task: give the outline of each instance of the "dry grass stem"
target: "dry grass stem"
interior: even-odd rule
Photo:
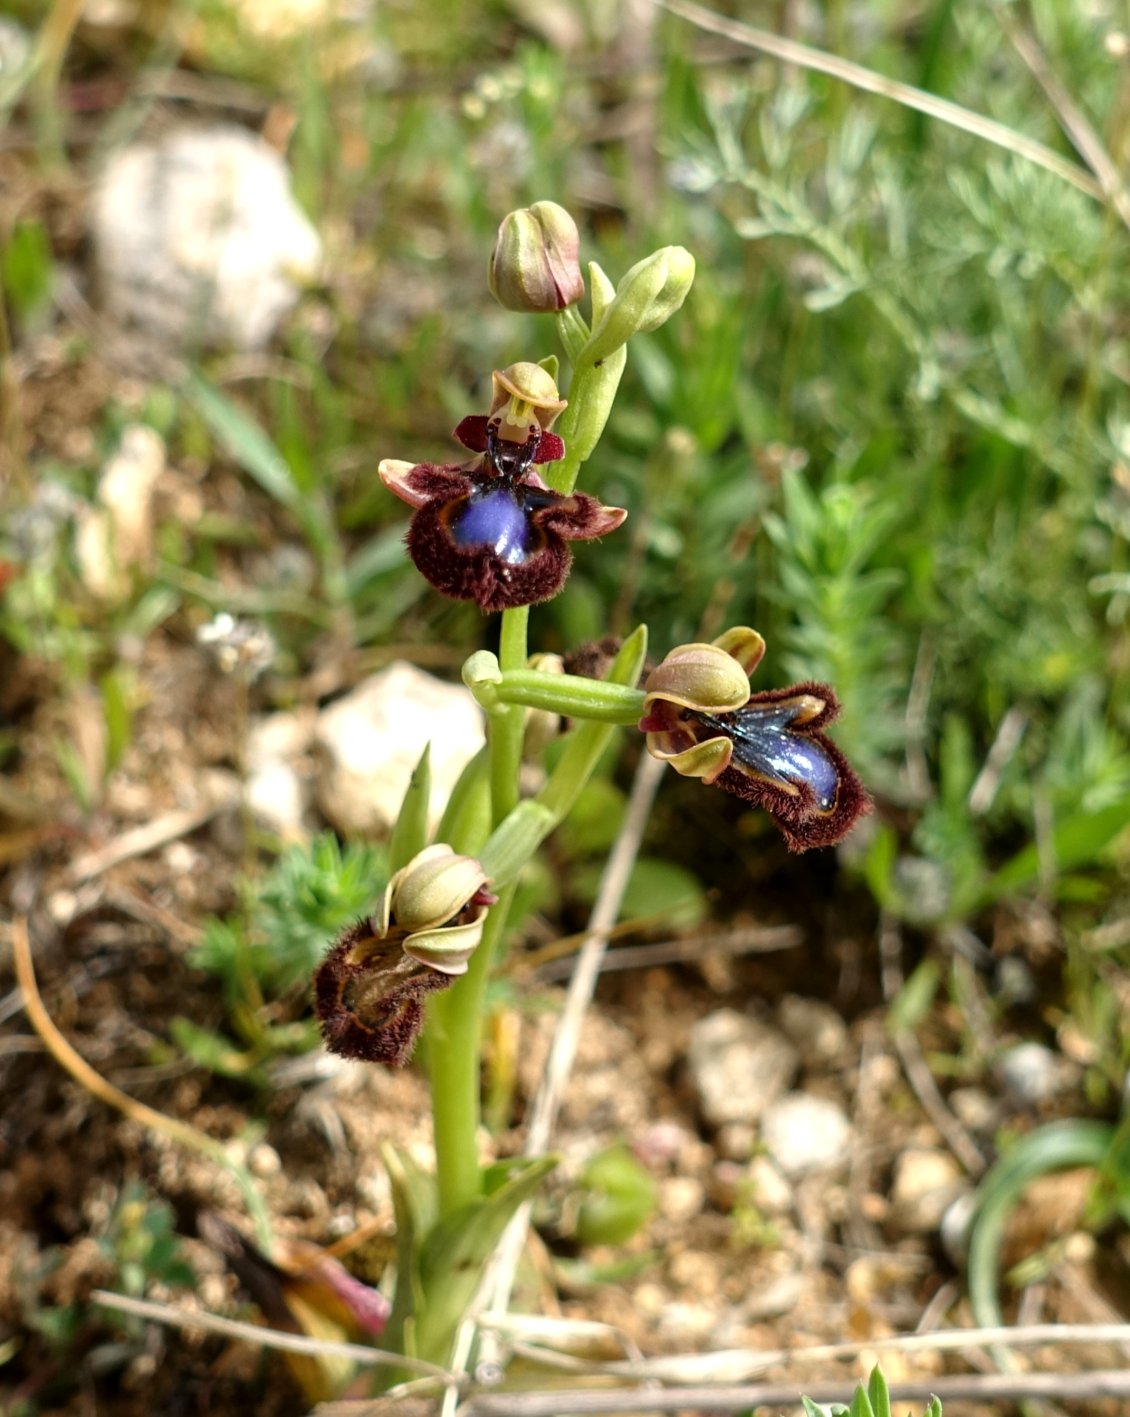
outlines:
[[[860,90],[885,97],[986,141],[1049,171],[1098,201],[1107,197],[1103,184],[1082,168],[1041,143],[998,122],[928,92],[891,79],[865,67],[826,52],[716,14],[686,0],[654,0],[665,9],[701,29],[795,65],[836,78]]]
[[[414,1358],[363,1345],[317,1339],[234,1320],[206,1312],[196,1312],[157,1302],[130,1297],[103,1290],[93,1290],[91,1300],[104,1307],[177,1328],[195,1328],[264,1347],[328,1358],[347,1358],[361,1365],[376,1367],[384,1366],[414,1371],[431,1380],[449,1386],[453,1380],[452,1375],[442,1368]]]
[[[908,1030],[900,1028],[894,1031],[893,1040],[906,1076],[920,1104],[955,1156],[972,1176],[980,1175],[986,1168],[986,1160],[968,1132],[948,1108],[924,1058],[916,1038]],[[897,923],[888,911],[881,914],[878,932],[881,964],[881,976],[884,999],[889,1006],[898,995],[905,982],[901,964],[901,940]]]

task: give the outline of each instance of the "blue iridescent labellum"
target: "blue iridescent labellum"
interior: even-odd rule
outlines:
[[[811,789],[816,807],[826,813],[835,806],[839,775],[835,766],[816,738],[789,730],[803,711],[797,704],[786,701],[778,704],[754,705],[727,716],[731,722],[725,722],[723,716],[699,715],[699,721],[707,728],[713,727],[730,737],[733,744],[733,761],[752,772],[791,786],[807,785]]]
[[[500,560],[511,565],[523,564],[529,553],[531,528],[526,510],[510,487],[481,487],[476,489],[450,519],[450,532],[455,545],[463,547],[489,547]]]

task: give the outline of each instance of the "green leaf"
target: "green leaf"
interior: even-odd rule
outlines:
[[[513,1215],[556,1164],[555,1156],[532,1160],[495,1191],[461,1208],[431,1228],[418,1251],[416,1265],[421,1292],[413,1314],[414,1355],[440,1364],[448,1361],[454,1337],[481,1280],[484,1265]]]
[[[652,1176],[623,1142],[604,1149],[589,1159],[582,1170],[580,1182],[584,1195],[577,1215],[576,1237],[581,1245],[620,1245],[631,1239],[653,1214],[657,1201],[657,1186]]]
[[[924,959],[905,982],[902,988],[888,1009],[887,1024],[889,1032],[893,1035],[912,1031],[928,1012],[933,1002],[939,982],[940,972],[937,963],[931,959]]]
[[[868,1394],[875,1417],[891,1417],[891,1410],[888,1386],[884,1375],[880,1367],[876,1365],[871,1372],[868,1383]]]
[[[301,517],[303,513],[303,495],[286,460],[266,432],[223,393],[196,371],[190,371],[185,391],[213,434],[228,452],[268,495]]]
[[[411,777],[389,843],[389,872],[397,872],[427,846],[428,818],[431,792],[430,747],[429,741]]]
[[[994,1327],[1003,1323],[998,1295],[1001,1245],[1006,1220],[1019,1203],[1022,1192],[1031,1181],[1051,1171],[1080,1166],[1102,1167],[1114,1140],[1114,1128],[1106,1123],[1073,1119],[1043,1126],[1018,1141],[988,1172],[976,1190],[976,1208],[970,1231],[967,1271],[969,1296],[975,1319],[981,1326]]]

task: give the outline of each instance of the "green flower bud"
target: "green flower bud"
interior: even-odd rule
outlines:
[[[619,282],[615,297],[603,312],[580,356],[595,363],[607,358],[636,334],[654,331],[681,307],[692,284],[695,272],[695,259],[684,247],[664,247],[632,267]]]
[[[710,712],[731,712],[743,706],[750,697],[749,665],[756,665],[764,651],[764,642],[756,632],[743,628],[741,632],[749,641],[730,643],[735,637],[732,630],[726,644],[693,643],[676,647],[649,675],[645,683],[646,704],[649,709],[653,699],[660,698],[685,708]]]
[[[579,264],[579,232],[570,214],[555,202],[541,201],[528,208],[511,212],[502,221],[488,271],[488,282],[492,295],[508,310],[538,313],[554,313],[577,303],[584,295],[584,283]]]
[[[457,854],[448,844],[438,844],[425,849],[391,878],[379,908],[380,916],[388,919],[407,936],[423,931],[435,931],[451,922],[486,885],[486,877],[479,862],[473,858]]]

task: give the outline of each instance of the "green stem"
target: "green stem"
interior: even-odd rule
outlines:
[[[492,697],[496,702],[547,710],[571,717],[626,726],[636,723],[643,714],[645,695],[642,690],[586,677],[522,669],[504,672],[502,679],[490,687]]]
[[[557,429],[566,445],[565,457],[540,469],[548,485],[556,491],[568,494],[572,492],[583,464],[594,451],[607,422],[627,358],[627,346],[622,346],[597,364],[583,362],[575,370],[569,388],[569,404],[562,415]]]
[[[428,1018],[427,1052],[431,1090],[439,1206],[441,1219],[478,1198],[483,1187],[476,1140],[480,1121],[482,1009],[486,988],[506,925],[515,885],[503,889],[485,924],[482,941],[470,959],[467,973],[449,990],[433,999]],[[492,825],[497,826],[517,808],[525,708],[514,705],[488,718]],[[503,612],[499,654],[502,667],[526,671],[528,607]]]

